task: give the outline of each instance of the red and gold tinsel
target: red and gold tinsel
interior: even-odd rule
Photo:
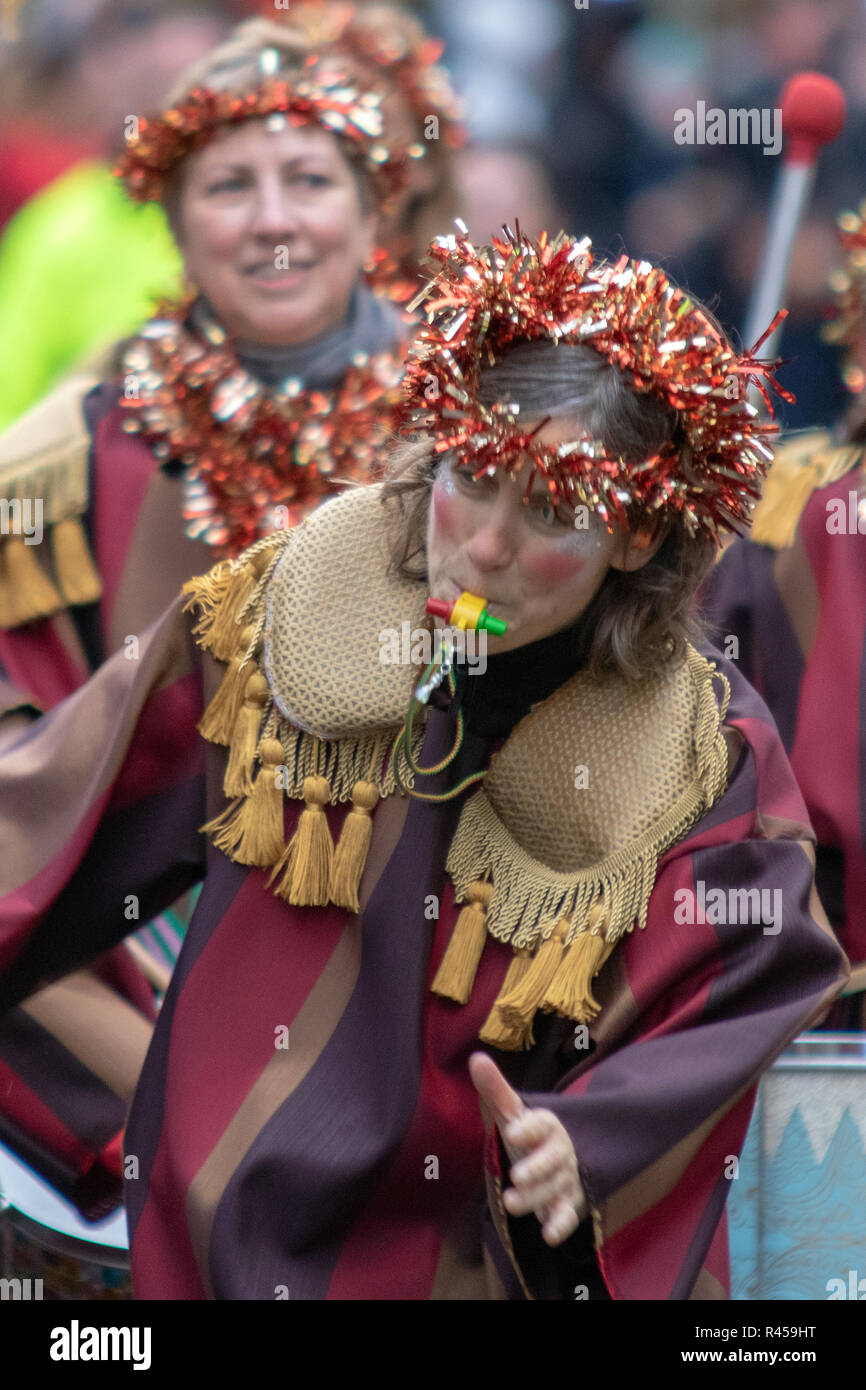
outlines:
[[[279,14],[294,28],[300,28],[314,45],[337,45],[364,62],[374,64],[402,94],[418,122],[423,124],[435,115],[439,128],[437,134],[450,148],[457,148],[467,143],[461,103],[455,94],[446,68],[438,62],[445,46],[443,42],[427,35],[411,20],[400,27],[384,24],[378,13],[367,13],[364,4],[335,3],[331,0],[301,0]],[[273,4],[262,6],[262,13],[274,18]],[[419,143],[419,148],[410,152],[420,158],[424,153],[424,146]]]
[[[317,123],[348,143],[350,150],[364,159],[384,204],[401,186],[405,179],[405,163],[409,151],[389,149],[383,138],[380,90],[365,89],[351,77],[337,55],[325,56],[311,54],[299,76],[291,81],[274,77],[241,95],[201,87],[193,90],[183,102],[152,119],[140,118],[127,137],[127,149],[114,170],[132,198],[142,202],[161,198],[167,173],[184,157],[208,144],[218,130],[256,118],[287,122],[294,126]]]
[[[188,304],[166,305],[124,349],[121,360],[121,407],[128,413],[123,428],[147,441],[159,462],[177,461],[185,466],[183,512],[186,534],[214,546],[219,556],[233,556],[275,529],[292,527],[323,497],[336,494],[345,479],[368,483],[374,475],[380,446],[395,429],[401,400],[400,382],[405,344],[371,356],[359,354],[338,385],[330,390],[303,390],[299,379],[287,379],[279,389],[266,386],[243,368],[220,325],[207,319],[201,334],[184,323]]]
[[[453,449],[480,474],[498,468],[517,470],[526,459],[533,464],[526,495],[538,471],[545,476],[554,502],[581,503],[598,512],[608,525],[633,523],[636,514],[651,521],[680,516],[689,533],[706,532],[718,540],[720,531],[747,529],[773,454],[764,440],[779,430],[774,421],[763,422],[746,396],[753,382],[772,412],[766,385],[792,400],[774,381],[770,363],[761,363],[754,355],[777,320],[751,351],[739,356],[705,314],[655,266],[621,257],[616,263],[593,262],[590,240],[543,233],[537,244],[507,228],[489,247],[475,248],[459,222],[459,234],[436,239],[429,255],[436,272],[410,308],[426,300],[428,324],[419,331],[410,351],[404,385],[406,402],[401,422],[402,431],[433,433],[437,452]],[[652,457],[635,461],[611,455],[602,442],[584,437],[554,448],[538,446],[533,434],[520,430],[514,407],[504,402],[487,408],[478,399],[479,371],[498,360],[510,344],[527,338],[590,346],[627,375],[639,392],[651,393],[678,410],[686,449],[671,442]]]

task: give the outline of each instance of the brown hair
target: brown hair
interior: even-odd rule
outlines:
[[[596,674],[615,671],[634,682],[682,657],[686,642],[699,640],[703,631],[692,610],[695,594],[714,563],[715,543],[703,534],[691,536],[677,517],[666,524],[666,534],[656,554],[639,570],[627,573],[611,568],[576,625],[575,664],[585,664]],[[637,461],[650,455],[669,440],[679,445],[685,463],[688,447],[682,439],[677,412],[657,397],[637,392],[624,373],[586,345],[562,346],[546,340],[520,343],[509,349],[498,363],[480,373],[479,398],[487,405],[497,400],[517,402],[524,417],[535,418],[578,415],[583,429],[613,452]],[[426,523],[431,486],[443,455],[436,455],[428,438],[398,445],[388,461],[383,497],[398,499],[405,520],[392,556],[394,568],[407,577],[426,578]],[[646,524],[635,512],[628,519],[633,531]]]

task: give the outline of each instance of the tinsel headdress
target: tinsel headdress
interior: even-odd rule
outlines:
[[[584,503],[608,523],[628,524],[638,514],[651,520],[680,516],[690,533],[746,529],[773,454],[764,441],[779,429],[773,421],[762,421],[746,395],[753,381],[772,412],[765,381],[790,400],[772,378],[770,366],[753,356],[776,321],[751,351],[739,356],[704,312],[657,267],[622,256],[616,263],[593,263],[590,240],[543,234],[537,244],[507,228],[489,247],[474,247],[460,222],[457,234],[435,240],[429,258],[438,268],[411,308],[425,300],[429,322],[418,333],[409,354],[403,430],[433,433],[437,453],[453,449],[481,473],[496,468],[516,469],[523,457],[534,465],[526,493],[538,471],[546,477],[554,502]],[[539,446],[531,433],[521,431],[514,404],[483,405],[478,398],[479,373],[500,358],[510,344],[524,340],[548,340],[562,344],[586,344],[628,375],[638,391],[652,394],[679,411],[683,443],[669,443],[651,457],[632,461],[612,454],[604,442],[585,437],[553,448]]]
[[[267,119],[272,130],[280,123],[298,126],[316,123],[341,138],[366,164],[383,203],[403,184],[408,150],[392,149],[385,143],[380,90],[359,83],[340,54],[309,54],[298,74],[290,78],[266,75],[261,84],[240,94],[203,87],[192,90],[185,99],[153,119],[140,118],[136,130],[128,137],[126,151],[114,170],[132,197],[140,202],[160,199],[167,174],[187,155],[205,146],[219,130],[256,118]],[[273,55],[272,70],[276,71],[280,56],[276,49],[264,49],[261,56],[262,73],[269,71],[268,56]]]
[[[386,22],[386,7],[350,3],[335,3],[331,0],[303,0],[282,13],[290,25],[304,31],[314,46],[336,45],[363,63],[374,65],[403,96],[418,123],[423,124],[435,115],[438,125],[437,138],[453,149],[466,143],[461,105],[453,90],[447,70],[439,61],[444,47],[443,41],[427,35],[412,16],[394,9],[392,22]],[[427,147],[420,142],[407,150],[412,158],[422,158]],[[271,4],[267,9],[269,18],[274,17]]]
[[[822,334],[826,341],[841,344],[845,351],[842,375],[844,383],[852,393],[860,393],[866,385],[866,375],[855,354],[856,341],[863,331],[866,287],[866,198],[861,203],[858,211],[845,210],[838,217],[839,239],[846,258],[843,266],[830,276],[830,285],[834,293],[833,317],[824,327]]]

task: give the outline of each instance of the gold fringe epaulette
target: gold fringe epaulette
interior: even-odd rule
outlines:
[[[507,1051],[533,1046],[532,1017],[540,1009],[586,1025],[600,1013],[591,983],[623,934],[646,925],[649,902],[661,856],[684,836],[723,792],[727,782],[727,747],[721,727],[730,693],[727,680],[692,647],[683,666],[670,680],[651,682],[640,720],[618,681],[593,681],[578,674],[539,708],[541,723],[525,718],[493,760],[485,782],[464,807],[445,865],[459,901],[466,901],[432,989],[459,1002],[468,998],[480,954],[473,946],[483,930],[512,946],[517,953],[499,995],[480,1033],[481,1039]],[[581,729],[605,726],[603,707],[617,713],[617,685],[622,727],[636,733],[647,755],[632,762],[634,809],[617,824],[616,803],[625,789],[605,778],[599,787],[572,788],[572,800],[586,798],[580,812],[558,811],[557,781],[566,793],[561,747],[586,748],[581,760],[600,767],[602,748],[594,748]],[[665,713],[671,723],[654,749],[648,749],[639,724],[648,729]],[[720,711],[713,686],[717,679],[723,687]],[[692,737],[683,745],[681,729],[691,727]],[[532,826],[522,819],[536,809]],[[665,784],[664,796],[653,789]]]
[[[331,903],[355,912],[359,910],[358,892],[372,833],[371,813],[381,797],[395,793],[397,784],[389,753],[400,725],[376,729],[366,736],[328,740],[302,729],[282,716],[265,669],[264,637],[268,600],[276,569],[298,532],[280,531],[258,543],[234,561],[226,561],[183,585],[188,598],[185,608],[199,613],[194,633],[201,647],[229,666],[198,727],[206,740],[229,748],[223,787],[230,805],[201,829],[236,863],[272,869],[268,884],[291,905],[322,906]],[[324,807],[352,800],[336,848],[331,837]],[[283,830],[283,797],[305,802],[293,837],[286,845]],[[419,753],[424,729],[417,732],[413,751]]]
[[[102,586],[81,521],[88,505],[88,459],[91,442],[82,411],[82,399],[97,379],[76,375],[67,379],[0,436],[0,627],[11,629],[75,605],[93,603],[101,596]]]
[[[862,459],[863,445],[834,446],[829,431],[809,431],[787,437],[775,450],[775,459],[764,484],[762,498],[755,511],[749,536],[754,542],[782,550],[793,545],[800,519],[814,490],[828,486],[842,477]]]
[[[728,761],[723,726],[729,693],[726,679],[692,647],[683,661],[633,686],[615,674],[598,677],[581,670],[521,720],[491,760],[482,785],[464,803],[445,863],[461,910],[431,988],[439,996],[463,1005],[469,999],[488,937],[511,945],[513,957],[480,1039],[506,1051],[533,1046],[533,1016],[540,1009],[584,1025],[600,1013],[592,982],[624,934],[644,926],[661,856],[690,831],[726,788]],[[380,639],[423,620],[425,587],[388,575],[380,542],[383,525],[376,484],[318,508],[295,531],[278,533],[185,585],[199,643],[228,667],[198,726],[205,738],[229,749],[224,777],[226,808],[202,828],[233,861],[268,870],[271,890],[295,906],[337,906],[356,912],[377,801],[398,791],[390,754],[420,672],[387,666]],[[284,833],[285,798],[304,803],[287,843]],[[335,845],[326,809],[349,801]],[[420,756],[424,723],[413,731],[412,759]],[[411,789],[412,776],[404,763],[399,779]]]

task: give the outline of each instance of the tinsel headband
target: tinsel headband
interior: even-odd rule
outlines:
[[[779,430],[773,421],[762,422],[746,395],[753,381],[772,412],[765,382],[792,401],[754,354],[778,320],[749,352],[738,356],[713,323],[659,268],[622,257],[615,263],[593,263],[590,240],[543,234],[537,244],[508,229],[488,247],[475,248],[459,222],[459,234],[435,240],[429,258],[439,268],[410,308],[426,300],[428,323],[419,330],[409,353],[401,429],[433,433],[437,453],[454,450],[480,473],[498,468],[514,471],[525,458],[534,465],[527,484],[527,496],[537,472],[544,474],[554,502],[584,503],[607,523],[633,524],[636,515],[651,522],[680,516],[691,535],[703,530],[717,540],[721,531],[747,529],[773,454],[764,440]],[[639,392],[652,394],[678,411],[683,442],[667,444],[654,456],[635,461],[612,455],[603,442],[586,437],[552,448],[539,446],[533,435],[519,429],[516,406],[505,402],[487,407],[478,400],[479,373],[499,360],[509,345],[526,339],[588,345],[625,373]]]
[[[439,61],[444,48],[443,42],[427,35],[416,24],[417,36],[407,28],[387,27],[365,12],[365,6],[352,3],[333,3],[329,0],[306,0],[284,13],[287,23],[303,30],[315,46],[335,45],[365,63],[373,63],[403,96],[418,122],[423,125],[432,116],[436,117],[440,128],[437,134],[451,149],[463,146],[466,138],[461,105],[453,90],[447,70]],[[408,151],[414,157],[423,157],[427,149],[420,142]],[[272,18],[272,5],[267,11]]]
[[[383,139],[382,91],[361,86],[349,73],[339,55],[310,54],[299,74],[291,80],[271,76],[241,95],[203,87],[194,89],[184,100],[153,119],[141,118],[115,171],[135,201],[159,200],[167,174],[185,157],[206,145],[219,130],[256,118],[268,118],[270,129],[278,128],[277,122],[297,126],[315,123],[345,140],[363,159],[373,178],[382,203],[401,187],[407,150],[390,150]],[[268,71],[268,57],[273,54],[273,70],[280,60],[276,49],[263,50],[260,60],[264,74]]]
[[[833,317],[824,327],[822,335],[826,341],[841,344],[846,351],[842,372],[843,381],[851,392],[857,394],[866,387],[866,375],[855,354],[857,340],[863,331],[866,287],[866,198],[856,212],[849,210],[842,212],[838,219],[839,240],[846,257],[844,266],[830,276],[830,285],[834,293]]]

